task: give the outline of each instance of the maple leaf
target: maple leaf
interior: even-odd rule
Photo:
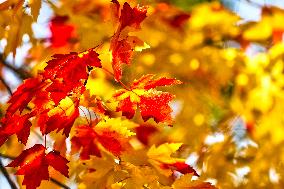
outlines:
[[[67,96],[70,91],[72,91],[73,87],[69,85],[64,85],[63,81],[55,79],[51,83],[51,84],[44,90],[50,94],[50,98],[52,99],[56,106],[62,99],[63,99]]]
[[[19,87],[17,89],[13,94],[9,100],[10,105],[9,106],[6,113],[6,117],[8,117],[15,113],[15,112],[19,110],[20,113],[26,108],[28,104],[42,87],[45,86],[45,85],[40,78],[31,78],[23,81],[25,82]]]
[[[144,121],[146,121],[151,118],[155,118],[154,119],[157,123],[160,122],[166,122],[170,124],[171,126],[172,119],[170,114],[172,110],[169,105],[169,102],[172,101],[175,96],[169,93],[163,92],[150,91],[150,93],[142,96],[141,97],[139,105],[142,117]]]
[[[147,155],[150,159],[157,160],[157,161],[165,163],[170,164],[176,163],[176,159],[171,157],[171,155],[175,152],[181,147],[182,143],[166,143],[157,147],[154,145],[148,150]]]
[[[112,68],[113,66],[115,80],[118,81],[121,79],[122,75],[122,64],[130,64],[130,62],[135,46],[143,46],[144,44],[139,38],[132,36],[127,36],[129,35],[123,36],[123,37],[119,34],[128,26],[139,30],[141,22],[146,18],[147,11],[147,7],[141,7],[137,6],[133,8],[131,8],[129,4],[125,2],[122,9],[121,8],[119,19],[119,25],[116,32],[112,38],[111,41],[110,49],[112,52]],[[120,3],[116,0],[111,1],[114,3],[116,8],[115,13],[118,17],[118,11],[120,7]]]
[[[106,119],[105,121],[101,121],[94,127],[89,126],[85,125],[79,126],[77,127],[75,136],[71,140],[74,149],[78,150],[82,148],[80,155],[81,159],[89,159],[90,155],[94,155],[101,158],[101,154],[98,145],[102,145],[106,150],[110,152],[116,156],[120,156],[121,153],[129,148],[129,137],[136,134],[130,131],[124,126],[120,123],[121,121],[120,119]],[[122,123],[131,124],[131,123],[126,122],[122,121]]]
[[[34,189],[41,185],[40,184],[42,180],[49,180],[49,174],[48,167],[50,166],[54,168],[54,169],[58,171],[66,177],[70,177],[68,175],[68,168],[67,164],[69,161],[60,155],[60,153],[56,151],[52,151],[47,154],[45,152],[45,148],[42,144],[37,144],[33,146],[33,147],[23,151],[18,157],[9,164],[6,166],[11,167],[20,167],[16,173],[16,175],[24,175],[24,179],[22,184],[25,185],[27,189]]]
[[[139,125],[136,129],[135,127],[137,139],[145,145],[148,145],[149,144],[149,140],[151,136],[152,135],[157,132],[158,132],[158,131],[157,127],[154,126],[149,124],[141,124],[143,125]]]
[[[75,135],[71,140],[72,144],[72,148],[76,150],[76,151],[80,150],[81,147],[82,149],[80,154],[80,158],[83,160],[89,159],[90,157],[90,155],[95,155],[93,156],[101,157],[101,154],[99,149],[97,145],[95,140],[96,136],[96,134],[92,127],[91,127],[87,125],[83,125],[81,126],[77,126]]]
[[[190,14],[186,13],[180,13],[176,15],[172,18],[171,19],[169,22],[169,24],[173,27],[178,29],[185,25],[186,21],[190,18]]]
[[[197,172],[189,165],[184,162],[178,162],[177,160],[177,162],[169,164],[165,163],[166,164],[161,164],[161,168],[164,169],[170,169],[174,171],[177,171],[183,174],[193,173],[195,176],[199,176]]]
[[[30,121],[29,120],[33,115],[34,117],[34,112],[28,114],[22,115],[24,116],[14,114],[13,116],[9,117],[4,117],[1,121],[2,126],[0,128],[0,146],[2,146],[4,142],[8,139],[8,137],[14,134],[16,134],[18,138],[18,139],[21,143],[26,144],[29,136],[30,134],[30,128],[32,125]]]
[[[66,98],[62,100],[61,100],[58,106],[53,109],[49,110],[49,109],[46,110],[39,115],[38,124],[42,133],[43,134],[47,134],[55,130],[59,131],[62,130],[66,137],[68,137],[71,129],[76,119],[79,115],[78,105],[78,101],[73,102],[70,98]]]
[[[135,135],[135,133],[134,133],[129,130],[129,125],[131,128],[136,126],[137,125],[127,120],[122,120],[119,118],[115,118],[113,119],[106,119],[105,121],[101,121],[96,125],[95,130],[97,134],[98,140],[105,149],[109,151],[113,154],[117,156],[120,156],[123,151],[125,151],[130,148],[129,141],[129,137]]]
[[[210,183],[209,182],[205,182],[198,180],[192,180],[192,174],[185,174],[175,181],[172,186],[173,189],[183,189],[187,188],[192,189],[218,189]]]
[[[48,106],[46,108],[44,104],[48,104],[51,99],[56,106],[68,95],[73,92],[75,94],[83,94],[85,89],[83,81],[85,81],[88,77],[87,69],[91,66],[97,67],[101,67],[101,64],[97,54],[94,49],[90,49],[80,53],[71,53],[67,55],[54,55],[54,59],[50,60],[44,72],[36,77],[25,80],[23,84],[15,91],[8,102],[10,103],[5,116],[2,120],[2,126],[0,129],[0,142],[1,146],[12,134],[17,134],[19,141],[26,144],[28,138],[31,125],[28,119],[38,114],[40,115],[38,122],[41,128],[42,134],[47,134],[54,130],[58,131],[63,129],[63,133],[68,136],[71,128],[75,120],[79,115],[78,106],[78,102],[76,103],[75,108],[72,114],[66,115],[62,112],[58,114],[49,114],[50,110]],[[31,109],[33,113],[24,115],[20,115],[31,101],[35,106]]]
[[[169,105],[169,103],[175,96],[169,93],[165,92],[158,91],[154,88],[161,86],[164,86],[177,84],[181,84],[182,82],[176,79],[161,77],[163,78],[153,79],[154,75],[148,74],[143,76],[139,79],[134,81],[131,86],[129,90],[123,89],[116,92],[113,96],[114,99],[119,102],[117,109],[117,111],[122,111],[122,115],[126,116],[129,120],[133,117],[138,106],[139,106],[143,120],[146,121],[152,117],[157,122],[165,122],[170,124],[172,123],[172,119],[170,114],[172,111]]]
[[[90,94],[90,90],[88,89],[87,89],[81,97],[80,104],[85,107],[87,107],[95,112],[96,114],[101,115],[105,115],[109,114],[107,108],[102,100],[99,96],[93,95]],[[88,79],[88,81],[89,83],[90,79]],[[88,82],[87,84],[87,86],[88,86]]]
[[[155,11],[155,16],[161,17],[160,19],[167,24],[173,28],[178,30],[183,31],[183,28],[184,26],[191,16],[189,13],[185,12],[182,11],[173,7],[168,4],[164,3],[159,3],[156,8]]]
[[[69,18],[67,17],[69,16],[54,16],[56,17],[52,18],[49,26],[51,32],[51,36],[50,40],[52,45],[52,47],[57,48],[62,47],[68,44],[68,43],[75,35],[75,29],[74,25],[68,24],[67,22]]]
[[[41,7],[41,3],[43,2],[34,0],[33,1],[29,1],[29,5],[31,8],[31,15],[32,15],[34,20],[37,21],[38,16],[40,12]]]
[[[136,28],[139,28],[141,23],[146,17],[147,12],[147,8],[145,7],[141,7],[137,6],[133,8],[131,8],[129,4],[125,2],[121,11],[120,18],[119,17],[120,25],[119,29],[120,31],[122,30],[126,27],[128,26],[132,26]]]
[[[87,79],[88,76],[87,71],[87,67],[90,66],[97,67],[101,67],[101,63],[97,53],[94,48],[92,48],[85,51],[78,53],[72,52],[68,54],[58,54],[52,55],[53,59],[47,62],[48,65],[45,67],[43,75],[45,79],[49,79],[54,80],[52,79],[62,78],[64,82],[70,84],[73,82],[77,83],[78,82],[82,79]]]
[[[195,176],[199,176],[197,173],[190,165],[186,164],[184,159],[175,158],[171,157],[173,153],[174,153],[181,147],[182,143],[166,143],[157,147],[154,145],[148,150],[147,155],[149,158],[149,162],[158,170],[163,174],[167,176],[173,175],[173,171],[177,171],[183,174],[193,173]]]
[[[46,91],[50,92],[52,100],[57,104],[61,99],[65,98],[68,94],[72,92],[77,92],[81,94],[83,93],[85,89],[84,85],[84,81],[88,79],[88,71],[89,67],[101,67],[101,63],[97,53],[93,48],[80,53],[71,52],[70,54],[63,55],[65,54],[57,54],[53,55],[53,59],[47,62],[48,65],[45,68],[42,74],[47,81],[49,79],[53,82],[47,87]]]

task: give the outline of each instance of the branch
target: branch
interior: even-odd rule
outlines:
[[[21,68],[17,68],[11,65],[4,59],[3,54],[0,54],[0,63],[4,65],[3,66],[9,69],[15,73],[23,80],[31,77],[31,75],[27,72]]]
[[[59,186],[65,189],[69,189],[71,188],[66,185],[55,179],[51,177],[50,180],[50,181]]]
[[[0,159],[0,168],[6,178],[11,186],[12,189],[19,189],[15,186],[16,187],[12,187],[11,183],[9,182],[8,178],[12,181],[10,182],[14,182],[10,179],[8,172],[7,172]],[[51,177],[50,176],[50,181],[59,186],[65,189],[70,189],[70,187]],[[16,158],[8,155],[2,154],[0,152],[0,157],[10,159],[12,160]],[[2,167],[6,173],[6,174],[3,172]]]
[[[250,5],[251,6],[252,6],[256,8],[261,8],[265,6],[266,5],[263,5],[254,1],[250,0],[240,0],[238,1],[243,1]]]
[[[0,153],[0,156],[1,158],[10,159],[12,160],[16,158],[14,157],[12,157],[12,156]]]
[[[0,80],[3,84],[7,90],[11,97],[12,94],[12,91],[8,84],[4,79],[4,77],[3,79],[0,75]]]
[[[3,174],[8,182],[11,188],[12,189],[18,189],[16,185],[10,177],[8,172],[4,166],[0,158],[0,169]]]

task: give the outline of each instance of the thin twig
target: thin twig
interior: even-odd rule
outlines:
[[[0,169],[4,176],[8,182],[11,188],[12,189],[18,189],[16,185],[10,177],[8,172],[3,164],[1,158],[0,160]]]
[[[116,81],[125,89],[129,91],[133,91],[131,89],[122,82],[120,80]],[[114,78],[114,74],[112,72],[105,68],[102,68],[102,70],[103,70],[107,73],[113,76]]]
[[[51,177],[50,180],[50,181],[59,186],[65,189],[69,189],[71,188],[66,185],[55,179]]]
[[[27,72],[24,70],[20,68],[17,68],[11,65],[4,59],[3,54],[0,54],[0,62],[1,64],[15,73],[23,80],[31,77],[31,75]]]
[[[251,6],[253,6],[257,8],[261,8],[266,5],[263,5],[254,1],[250,0],[242,0]]]
[[[69,189],[71,188],[66,185],[57,180],[52,177],[50,177],[50,181],[59,186],[65,189]],[[7,177],[4,172],[3,173],[2,167],[4,168],[9,178],[10,178],[8,173],[4,166],[3,165],[1,161],[0,159],[0,168],[4,175],[7,179],[9,183],[10,184],[12,189],[19,189],[15,186],[15,188],[13,187],[12,186],[9,181]],[[10,159],[12,160],[16,158],[8,155],[2,154],[0,152],[0,157]]]
[[[88,122],[88,125],[91,125],[91,119],[90,117],[90,121],[89,121],[87,116],[84,110],[79,106],[79,108],[83,113],[85,117],[87,122]]]
[[[4,79],[5,78],[0,77],[0,80],[3,84],[7,90],[11,97],[12,94],[12,91],[8,84]]]
[[[0,153],[0,157],[2,158],[11,159],[15,159],[15,158],[9,155],[4,154]]]

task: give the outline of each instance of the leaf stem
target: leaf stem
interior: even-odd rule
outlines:
[[[123,88],[129,91],[133,91],[121,81],[119,81],[121,80],[117,81]],[[102,68],[103,70],[108,73],[114,77],[114,74],[110,71],[103,67]]]

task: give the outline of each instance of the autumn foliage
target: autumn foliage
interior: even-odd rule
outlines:
[[[7,27],[6,39],[7,44],[3,51],[0,70],[6,65],[22,78],[23,82],[10,94],[9,100],[1,107],[4,111],[0,121],[0,156],[11,158],[7,166],[8,170],[18,176],[19,187],[24,185],[27,189],[65,187],[71,183],[80,189],[105,188],[197,189],[234,188],[253,188],[260,177],[258,173],[263,171],[270,175],[276,168],[277,157],[269,167],[262,156],[254,153],[259,148],[261,154],[265,154],[264,138],[271,139],[274,147],[279,147],[283,142],[280,136],[274,137],[267,125],[269,121],[267,116],[272,116],[281,134],[283,125],[277,120],[282,110],[283,67],[283,26],[275,21],[284,21],[283,10],[273,7],[262,7],[262,21],[240,24],[240,18],[217,2],[201,4],[186,11],[167,3],[139,4],[135,1],[122,1],[114,0],[105,2],[89,1],[75,2],[62,0],[63,6],[47,2],[54,12],[48,23],[51,36],[40,40],[35,38],[31,29],[33,21],[37,21],[43,5],[42,1],[9,1],[0,4],[1,17],[11,15],[15,20],[28,22],[24,26],[12,20],[0,22]],[[18,69],[7,62],[10,52],[14,61],[25,34],[32,45],[25,59],[30,70]],[[282,185],[277,176],[270,176],[260,186],[265,187]],[[250,57],[250,48],[257,44],[264,51]],[[246,171],[252,172],[258,161],[264,163],[257,173],[249,175]],[[16,42],[10,34],[13,30],[18,32]],[[30,8],[30,15],[20,9],[26,6]],[[10,88],[2,78],[2,82],[9,92]],[[264,28],[263,32],[259,33],[259,28]],[[5,175],[12,187],[11,180]],[[239,174],[246,174],[241,179]]]

